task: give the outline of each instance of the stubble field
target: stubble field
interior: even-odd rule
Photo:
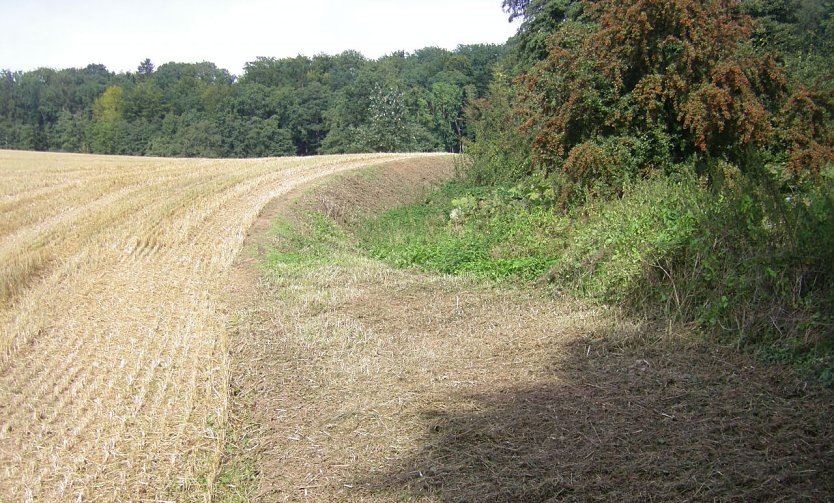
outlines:
[[[0,501],[149,500],[179,495],[192,501],[209,499],[223,441],[229,369],[223,289],[248,230],[265,204],[289,191],[336,172],[402,159],[404,155],[370,155],[248,160],[188,160],[110,157],[0,151]]]

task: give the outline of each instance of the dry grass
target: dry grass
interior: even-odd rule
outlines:
[[[800,381],[784,367],[766,367],[733,351],[699,343],[682,329],[661,329],[620,317],[617,312],[549,298],[523,288],[493,288],[470,280],[397,270],[360,256],[346,242],[322,260],[280,263],[259,278],[249,262],[238,265],[243,283],[233,332],[232,380],[235,433],[223,471],[226,477],[219,496],[230,501],[698,501],[828,500],[834,490],[834,402],[831,392]],[[323,187],[275,210],[279,217],[305,230],[304,208],[312,205],[343,222],[353,206],[369,209],[407,194],[384,177],[365,184],[357,175],[333,187]],[[252,249],[292,249],[286,235],[280,233]],[[369,184],[383,189],[369,200]]]
[[[0,496],[0,501],[151,500],[163,498],[209,500],[225,426],[229,369],[226,326],[228,314],[223,302],[233,263],[253,222],[270,199],[334,173],[405,157],[393,155],[340,156],[299,159],[219,160],[182,160],[29,153],[0,151]]]

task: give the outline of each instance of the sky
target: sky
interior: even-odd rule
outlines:
[[[167,62],[193,62],[210,61],[234,74],[241,75],[245,63],[260,57],[291,57],[297,55],[336,54],[352,48],[373,59],[398,50],[412,51],[429,46],[453,49],[460,44],[505,42],[517,29],[501,8],[501,0],[272,0],[166,0],[0,0],[0,68],[25,71],[41,67],[58,69],[103,64],[111,71],[135,71],[140,61],[149,58],[158,66]]]

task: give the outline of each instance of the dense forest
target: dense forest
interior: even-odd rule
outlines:
[[[411,53],[397,52],[372,61],[351,50],[335,56],[322,55],[279,59],[262,57],[245,65],[244,75],[237,77],[211,63],[167,63],[156,67],[149,59],[140,63],[135,72],[113,74],[101,65],[92,64],[82,69],[38,69],[30,72],[0,71],[0,148],[112,154],[198,157],[254,157],[378,151],[461,151],[463,139],[471,135],[464,122],[464,105],[484,95],[503,47],[492,45],[469,45],[453,51],[428,47]]]

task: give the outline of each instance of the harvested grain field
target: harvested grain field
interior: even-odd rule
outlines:
[[[173,499],[208,500],[213,486],[223,440],[229,370],[223,290],[248,230],[266,203],[293,189],[338,172],[417,156],[371,155],[245,160],[185,160],[28,153],[0,150],[0,390],[0,501],[137,500]]]

